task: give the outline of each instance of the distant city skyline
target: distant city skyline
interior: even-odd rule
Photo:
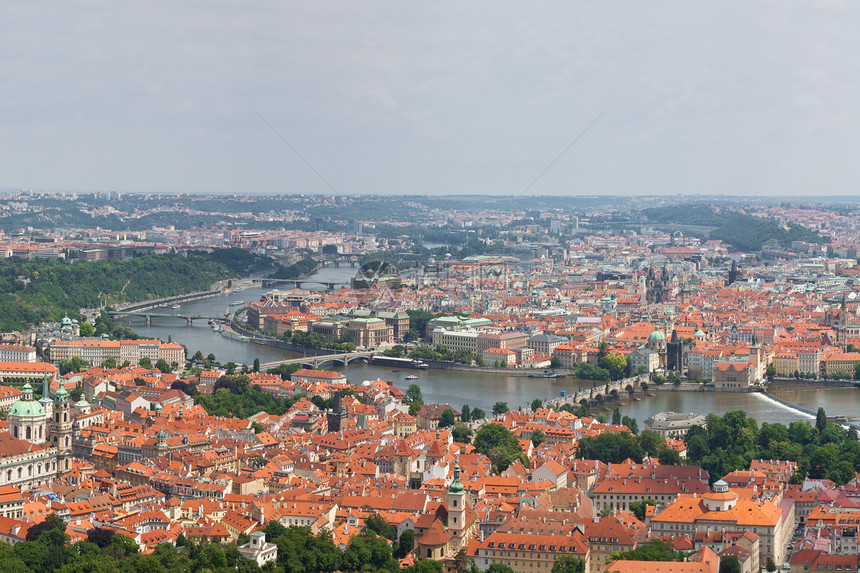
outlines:
[[[854,32],[860,6],[836,0],[812,3],[763,1],[629,4],[624,2],[464,3],[327,2],[271,4],[230,0],[206,4],[158,0],[152,3],[120,5],[73,1],[49,6],[21,2],[8,8],[0,25],[0,45],[6,55],[0,67],[9,87],[0,94],[0,188],[78,192],[308,194],[494,195],[715,195],[808,197],[856,195],[853,151],[860,146],[858,38]]]

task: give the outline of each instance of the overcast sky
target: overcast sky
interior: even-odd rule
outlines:
[[[519,195],[603,111],[591,128],[526,192],[531,195],[714,193],[749,195],[856,194],[860,160],[860,1],[663,1],[372,1],[147,0],[143,1],[4,2],[0,24],[0,187],[87,191],[331,193],[331,189],[265,124],[267,120],[339,193],[416,194],[469,193]]]

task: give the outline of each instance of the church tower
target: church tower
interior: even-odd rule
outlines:
[[[51,443],[57,450],[57,463],[58,471],[63,472],[69,470],[72,456],[72,436],[73,424],[71,406],[67,393],[62,383],[61,383],[54,397],[52,420],[49,425]]]
[[[50,383],[47,368],[44,373],[42,388],[42,396],[39,401],[45,411],[46,421],[51,420],[53,408],[53,403],[49,393]]]
[[[450,484],[445,495],[445,499],[447,507],[447,530],[451,537],[451,545],[450,550],[455,552],[466,546],[469,540],[470,532],[470,524],[466,522],[468,518],[467,511],[467,502],[465,488],[460,479],[460,469],[457,463],[454,470],[454,478]]]

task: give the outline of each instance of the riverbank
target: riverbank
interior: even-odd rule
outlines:
[[[858,383],[854,381],[844,380],[814,380],[802,381],[794,379],[775,379],[768,384],[768,388],[772,386],[776,389],[783,390],[805,390],[835,388],[847,388],[858,387]]]

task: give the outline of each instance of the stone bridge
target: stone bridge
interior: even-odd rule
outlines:
[[[593,387],[580,390],[563,398],[559,398],[552,400],[559,405],[567,404],[591,407],[599,406],[607,402],[625,397],[631,397],[635,394],[647,391],[653,384],[648,375],[641,375],[597,385]]]
[[[313,356],[284,360],[276,361],[260,364],[260,370],[266,370],[288,364],[300,364],[302,367],[310,369],[318,369],[324,366],[347,366],[354,363],[359,362],[367,363],[373,354],[372,352],[351,352],[345,353]]]

